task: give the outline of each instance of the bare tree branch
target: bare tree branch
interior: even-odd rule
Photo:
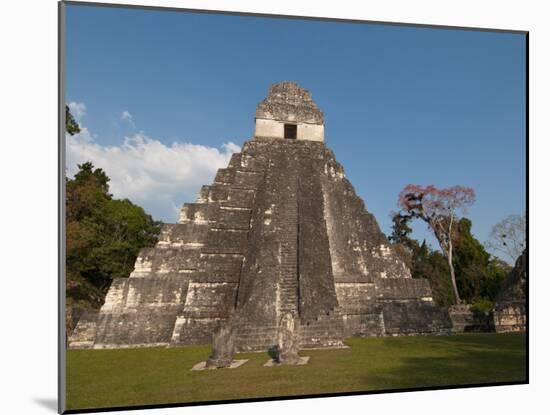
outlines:
[[[503,259],[510,264],[513,265],[526,247],[526,219],[525,214],[521,215],[510,215],[500,222],[494,225],[489,236],[489,238],[485,245],[487,249]]]

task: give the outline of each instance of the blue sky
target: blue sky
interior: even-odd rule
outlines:
[[[158,219],[175,223],[177,210],[183,202],[193,200],[201,184],[209,184],[217,167],[223,167],[232,151],[253,136],[255,106],[266,96],[269,85],[282,80],[294,80],[312,92],[315,101],[325,115],[326,144],[332,149],[370,212],[374,213],[385,233],[390,233],[390,211],[395,210],[398,192],[409,183],[446,187],[458,184],[475,188],[478,200],[469,210],[475,236],[485,242],[492,226],[509,215],[525,212],[525,37],[517,34],[312,21],[68,5],[67,9],[66,96],[84,128],[83,135],[68,143],[68,174],[74,172],[75,163],[89,157],[112,177],[115,196],[131,198]],[[429,235],[423,224],[414,226],[415,236],[421,239]]]

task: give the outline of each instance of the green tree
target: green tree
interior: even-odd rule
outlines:
[[[454,302],[453,289],[450,281],[448,277],[448,265],[445,256],[436,250],[431,250],[428,246],[425,239],[414,255],[414,266],[412,270],[412,274],[413,278],[427,278],[432,289],[432,295],[436,303],[443,306],[451,306]]]
[[[487,253],[484,247],[471,233],[472,222],[466,218],[462,218],[455,224],[452,236],[452,241],[454,248],[453,264],[456,272],[456,283],[461,296],[467,303],[474,303],[493,304],[502,284],[510,268],[505,262]],[[411,218],[394,213],[392,232],[389,238],[396,248],[396,250],[410,268],[413,278],[425,278],[429,280],[432,290],[434,301],[440,305],[447,306],[454,304],[453,288],[448,277],[448,269],[447,258],[437,250],[431,250],[424,240],[421,244],[410,236],[412,232],[408,222]],[[442,219],[442,226],[446,226],[446,222]]]
[[[65,129],[68,134],[73,135],[81,132],[80,127],[70,112],[68,105],[66,105],[65,108]]]
[[[455,228],[454,224],[458,219],[459,211],[465,212],[466,207],[475,201],[475,191],[471,188],[457,185],[452,187],[439,189],[432,185],[424,186],[409,184],[400,193],[398,199],[398,205],[401,211],[401,216],[412,219],[420,219],[426,223],[438,242],[442,252],[446,257],[449,268],[455,303],[459,305],[461,301],[457,285],[453,259],[454,249],[452,236]]]
[[[493,302],[502,283],[510,267],[500,260],[491,256],[485,249],[484,245],[477,240],[471,233],[472,222],[466,218],[462,218],[457,224],[456,231],[453,237],[456,250],[456,254],[454,258],[454,263],[457,274],[457,283],[460,293],[466,301],[472,303],[484,300]]]
[[[128,277],[131,272],[138,253],[141,248],[155,245],[160,229],[160,222],[154,221],[144,210],[127,199],[121,200],[114,199],[109,192],[109,178],[101,168],[94,168],[92,163],[88,162],[78,166],[79,170],[73,178],[66,181],[66,216],[67,220],[66,231],[67,305],[84,308],[99,308],[104,301],[104,297],[113,279]]]
[[[453,304],[453,292],[451,283],[448,276],[448,267],[446,258],[438,251],[430,249],[425,240],[421,244],[416,240],[411,237],[412,230],[409,225],[411,218],[403,216],[399,214],[393,214],[392,219],[393,223],[392,232],[388,239],[394,244],[397,252],[409,267],[413,278],[424,278],[428,280],[432,289],[432,294],[435,302],[442,306],[448,306]]]

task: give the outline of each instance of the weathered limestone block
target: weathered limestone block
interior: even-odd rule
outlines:
[[[214,184],[208,187],[208,192],[207,201],[209,202],[226,201],[228,197],[228,194],[230,190],[230,186],[222,184],[218,184],[214,183]]]
[[[524,301],[520,301],[514,302],[510,301],[502,304],[498,304],[493,311],[495,329],[497,333],[525,331],[527,322],[526,306]]]
[[[447,310],[441,307],[436,306],[434,303],[421,301],[410,300],[408,301],[394,301],[382,303],[385,335],[404,335],[427,334],[451,334],[451,322]]]
[[[104,312],[114,312],[121,311],[124,309],[128,294],[128,283],[129,279],[122,278],[118,278],[113,280],[111,284],[110,288],[106,295],[104,303],[101,309]]]
[[[226,318],[214,317],[208,317],[204,318],[200,317],[188,317],[185,315],[179,315],[175,321],[172,336],[170,340],[170,346],[201,345],[211,344],[212,340],[212,333],[218,325],[220,321],[224,321]]]
[[[242,254],[246,250],[248,238],[247,238],[248,230],[240,229],[216,228],[210,228],[207,239],[207,245],[202,250],[203,253],[213,253],[236,254]]]
[[[339,310],[334,310],[318,316],[311,320],[302,318],[300,322],[300,328],[299,332],[300,346],[303,348],[319,348],[323,347],[338,348],[345,347],[342,340],[345,336],[345,327],[343,317]]]
[[[377,291],[374,283],[366,283],[362,282],[356,283],[343,283],[339,282],[335,284],[339,304],[341,304],[342,311],[347,315],[368,313],[372,311],[373,305],[377,298]]]
[[[246,148],[250,149],[251,147],[246,144],[250,142],[245,142],[243,149],[243,153],[241,153],[240,165],[239,170],[245,171],[246,170],[260,172],[264,171],[268,162],[268,158],[261,154],[251,154],[249,151],[248,155],[244,150]]]
[[[235,229],[239,230],[248,231],[250,224],[250,214],[251,210],[248,208],[228,206],[218,206],[215,213],[217,219],[216,224],[217,229]]]
[[[198,273],[196,279],[197,281],[214,283],[217,282],[225,282],[238,283],[240,276],[243,259],[243,254],[211,253],[203,253],[201,256],[202,268]]]
[[[126,309],[134,308],[142,306],[155,307],[170,306],[174,305],[178,307],[186,296],[189,283],[187,278],[176,276],[177,277],[157,278],[131,278],[124,280],[125,284],[124,289],[123,298],[116,303],[120,306],[121,304]]]
[[[238,351],[256,351],[261,350],[265,351],[273,349],[277,344],[277,339],[278,327],[267,325],[263,326],[259,325],[241,324],[236,327],[236,347]]]
[[[209,197],[210,191],[211,186],[207,185],[203,185],[200,190],[199,193],[199,194],[196,200],[197,203],[206,203],[209,201]]]
[[[216,184],[229,184],[233,183],[235,176],[236,172],[236,168],[221,168],[220,170],[219,168],[215,177],[214,182]]]
[[[485,332],[494,331],[493,321],[493,317],[491,313],[476,311],[471,309],[471,305],[464,304],[449,306],[449,313],[453,326],[453,333],[472,332]]]
[[[92,348],[96,337],[98,313],[96,312],[87,311],[82,313],[79,318],[78,323],[69,337],[69,347],[75,349],[87,349]]]
[[[237,283],[228,283],[224,282],[218,283],[196,282],[190,282],[188,288],[183,312],[187,317],[204,318],[213,318],[218,317],[227,318],[234,306],[236,299],[237,287]]]
[[[228,168],[235,168],[237,169],[241,167],[242,154],[240,153],[233,153],[228,164]]]
[[[200,252],[196,247],[184,246],[177,247],[172,246],[160,249],[152,248],[145,248],[141,250],[136,261],[134,270],[129,277],[133,278],[167,277],[172,276],[188,276],[197,270],[200,265]]]
[[[313,100],[310,92],[300,87],[294,82],[287,81],[274,84],[270,87],[269,96],[258,105],[256,113],[256,118],[301,122],[313,124],[324,124],[324,119],[323,114],[317,107]]]
[[[400,278],[387,278],[378,280],[375,284],[376,288],[376,295],[378,300],[395,300],[418,299],[428,301],[432,301],[431,290],[428,280],[424,279]]]
[[[160,237],[158,247],[165,245],[172,247],[188,246],[189,247],[200,247],[204,245],[207,235],[209,227],[205,220],[204,222],[199,222],[179,223],[175,225],[171,225],[166,232],[163,232]]]
[[[195,224],[208,224],[209,220],[212,218],[213,214],[211,210],[213,206],[207,203],[185,203],[183,207],[180,212],[178,223],[181,224],[189,223],[191,222]]]
[[[234,187],[237,189],[256,190],[260,182],[263,178],[263,174],[259,172],[247,171],[237,171],[235,176]]]
[[[177,314],[180,308],[177,306],[167,306],[154,308],[143,307],[132,310],[116,313],[112,313],[100,312],[97,325],[97,330],[94,345],[95,349],[108,348],[141,347],[162,346],[167,346],[170,342]]]
[[[255,194],[255,190],[251,189],[240,189],[232,188],[228,191],[226,200],[220,202],[220,206],[231,207],[236,207],[252,209],[253,203]]]
[[[385,335],[384,318],[382,311],[382,305],[374,306],[367,312],[359,314],[346,314],[343,316],[344,332],[345,337],[357,336],[364,337],[376,337]]]

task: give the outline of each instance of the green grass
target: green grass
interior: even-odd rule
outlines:
[[[525,349],[525,334],[509,334],[467,334],[451,336],[433,336],[374,338],[352,338],[345,341],[351,348],[335,350],[309,350],[299,352],[312,358],[307,366],[263,367],[268,358],[267,353],[250,353],[236,355],[240,359],[251,359],[240,368],[208,371],[189,371],[193,365],[208,358],[210,347],[158,348],[108,350],[68,350],[67,355],[67,409],[78,409],[189,402],[344,392],[503,382],[520,382],[526,380]]]

